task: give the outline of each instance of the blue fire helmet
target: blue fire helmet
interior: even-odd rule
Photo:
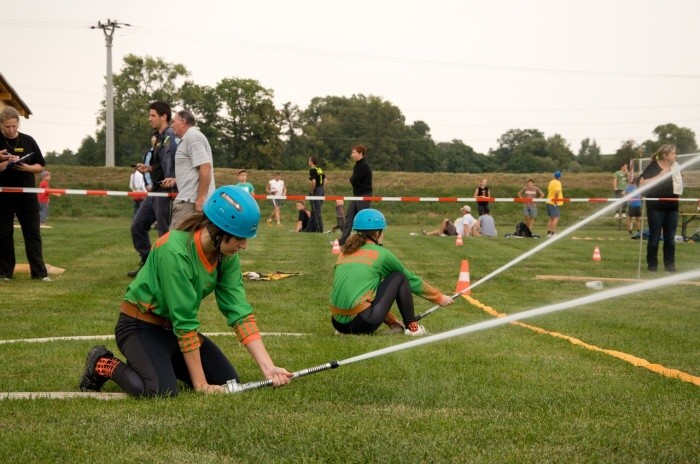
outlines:
[[[203,212],[210,221],[226,234],[241,238],[252,238],[256,236],[260,215],[259,206],[251,194],[237,186],[227,185],[216,189],[203,206]]]
[[[559,179],[561,176],[561,171],[558,170],[553,173],[555,174],[553,174],[556,179]]]
[[[378,210],[369,208],[371,209],[365,209],[358,212],[353,221],[353,229],[357,231],[365,231],[384,230],[387,225],[384,215]]]

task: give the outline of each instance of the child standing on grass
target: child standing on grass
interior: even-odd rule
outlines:
[[[426,334],[425,328],[417,323],[415,314],[412,293],[442,306],[452,304],[453,300],[405,268],[396,256],[382,246],[386,221],[382,213],[374,209],[365,209],[358,212],[354,218],[352,228],[356,233],[350,236],[342,247],[335,266],[333,288],[331,294],[331,321],[338,334],[372,334],[384,323],[390,326],[392,331],[403,329],[404,334],[414,336]],[[389,312],[395,301],[403,319],[403,325]]]
[[[241,188],[246,191],[251,195],[254,195],[254,191],[255,191],[254,187],[251,183],[247,182],[247,171],[244,169],[240,169],[237,174],[237,177],[239,181],[236,185],[237,187]]]
[[[48,218],[49,210],[50,196],[61,196],[57,193],[50,193],[45,192],[37,194],[38,202],[39,200],[40,223],[41,225],[45,224]],[[51,179],[51,174],[49,171],[43,170],[40,175],[42,180],[40,181],[39,188],[47,189],[51,188],[50,187],[49,183]]]
[[[236,370],[215,343],[199,332],[200,325],[199,310],[202,300],[211,293],[215,293],[219,310],[259,366],[266,379],[272,379],[274,386],[287,385],[293,377],[290,372],[274,365],[262,341],[252,308],[246,299],[238,251],[246,249],[247,239],[256,236],[260,213],[257,203],[251,195],[236,186],[225,186],[216,190],[203,206],[203,212],[195,212],[158,240],[143,267],[127,289],[115,331],[117,345],[126,359],[126,363],[117,358],[103,346],[93,347],[88,355],[80,385],[81,391],[100,391],[105,381],[112,379],[133,397],[176,396],[178,392],[177,379],[199,392],[206,393],[224,392],[223,384],[232,379],[240,381]]]

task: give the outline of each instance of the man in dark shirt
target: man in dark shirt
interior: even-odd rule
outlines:
[[[177,147],[175,132],[170,128],[171,108],[166,102],[152,102],[149,108],[149,122],[154,130],[155,139],[150,166],[139,162],[136,166],[141,173],[150,173],[153,184],[152,191],[169,193],[175,190],[165,188],[161,185],[165,180],[174,182],[175,174],[175,154]],[[152,224],[157,221],[158,237],[162,236],[169,230],[171,213],[172,198],[148,196],[143,201],[131,224],[132,242],[141,259],[137,268],[127,273],[128,277],[134,277],[146,261],[151,248],[149,233]]]
[[[295,232],[307,232],[306,228],[307,228],[309,220],[310,214],[305,208],[305,204],[304,201],[297,201],[296,206],[298,213],[298,218],[295,230]]]
[[[14,216],[18,219],[24,239],[26,253],[30,268],[31,278],[50,281],[43,258],[42,243],[40,232],[40,222],[39,205],[36,193],[0,193],[0,280],[8,280],[12,278],[15,266],[14,231]],[[35,174],[40,173],[45,165],[45,161],[36,141],[31,136],[18,132],[20,115],[13,107],[5,107],[0,112],[0,131],[2,132],[0,144],[0,187],[36,188]],[[17,161],[26,156],[22,162]]]
[[[353,188],[353,196],[369,197],[373,195],[372,178],[372,171],[365,158],[367,148],[362,144],[352,147],[351,157],[356,163],[354,167],[350,182]],[[356,201],[350,201],[347,208],[343,230],[338,244],[342,247],[352,231],[352,226],[355,216],[359,211],[369,208],[371,201],[360,200]]]
[[[308,159],[308,164],[310,168],[309,172],[310,188],[309,196],[325,196],[325,183],[326,178],[322,168],[319,168],[317,158],[313,156]],[[306,232],[323,232],[322,207],[323,200],[311,200],[311,215],[308,224],[304,230]]]

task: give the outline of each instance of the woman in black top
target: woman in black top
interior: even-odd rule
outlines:
[[[648,165],[640,177],[640,186],[655,180],[660,176],[673,172],[672,176],[661,182],[645,193],[645,197],[662,199],[646,201],[647,213],[649,225],[649,239],[647,245],[647,263],[649,271],[656,272],[658,268],[658,249],[660,237],[663,231],[663,247],[664,269],[669,272],[675,272],[675,238],[678,222],[678,202],[670,199],[677,199],[683,192],[682,178],[676,160],[676,146],[671,144],[666,144],[661,146],[652,159],[652,163]]]
[[[481,198],[491,198],[489,186],[488,188],[487,184],[487,179],[480,179],[480,182],[474,193],[474,198],[477,199],[478,210],[479,215],[483,215],[485,210],[489,208],[489,201],[478,201]]]
[[[12,278],[15,266],[14,230],[13,223],[15,215],[19,222],[24,240],[26,254],[29,263],[31,278],[50,281],[43,258],[42,243],[40,227],[39,205],[36,193],[0,193],[0,280],[8,280]],[[18,131],[20,115],[13,107],[5,107],[0,112],[0,187],[36,188],[35,175],[43,170],[45,162],[38,144],[32,137]],[[24,160],[19,162],[20,157]]]

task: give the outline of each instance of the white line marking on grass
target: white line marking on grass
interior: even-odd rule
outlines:
[[[5,340],[0,340],[0,345],[6,344],[23,343],[44,343],[58,341],[81,340],[113,340],[115,335],[92,335],[90,336],[70,336],[58,337],[36,338],[17,339]],[[306,333],[266,332],[261,332],[261,336],[290,336],[297,337],[311,335]],[[225,336],[235,336],[235,333],[231,332],[219,332],[215,333],[204,333],[203,335],[210,337]]]
[[[10,399],[61,399],[84,398],[90,398],[104,400],[126,399],[128,397],[126,393],[114,393],[92,392],[0,392],[0,400]]]

